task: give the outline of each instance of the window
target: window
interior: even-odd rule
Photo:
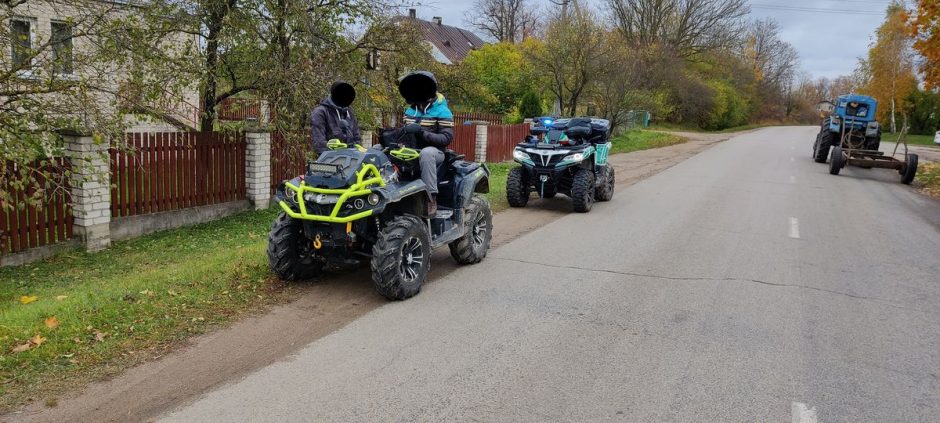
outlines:
[[[14,69],[25,69],[29,68],[31,57],[31,21],[22,19],[12,19],[10,23],[11,42],[12,46],[11,51],[12,64]]]
[[[66,23],[58,22],[52,22],[51,27],[53,54],[53,60],[54,72],[57,74],[73,74],[72,42],[72,27]]]

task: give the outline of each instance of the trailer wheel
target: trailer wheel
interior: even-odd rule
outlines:
[[[842,149],[839,145],[832,148],[830,160],[830,174],[834,175],[838,175],[840,171],[845,165],[845,158],[843,154]]]
[[[905,165],[902,169],[901,178],[901,183],[909,185],[913,182],[915,178],[917,173],[918,161],[918,154],[908,154],[905,161]]]

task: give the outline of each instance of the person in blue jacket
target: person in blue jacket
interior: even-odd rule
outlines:
[[[419,163],[422,180],[425,184],[431,197],[429,205],[429,214],[436,214],[438,186],[437,167],[444,161],[446,148],[454,140],[454,125],[453,116],[443,95],[438,92],[437,80],[432,73],[425,71],[409,73],[399,81],[399,91],[409,106],[405,113],[403,130],[407,133],[413,134],[420,153]]]

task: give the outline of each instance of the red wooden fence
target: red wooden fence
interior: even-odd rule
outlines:
[[[501,125],[503,122],[503,115],[490,113],[474,112],[468,112],[466,113],[454,113],[454,121],[456,125],[461,125],[467,121],[483,121],[490,125]]]
[[[500,162],[512,160],[512,153],[516,145],[524,140],[529,134],[530,129],[528,124],[518,124],[516,125],[492,125],[488,126],[487,141],[487,162]]]
[[[286,134],[279,132],[271,133],[271,186],[272,194],[280,182],[292,179],[304,173],[306,164],[306,154],[310,150],[309,141],[309,137],[306,133]]]
[[[47,178],[38,172],[33,175],[33,183],[25,190],[14,190],[9,183],[10,178],[0,178],[0,188],[12,195],[12,203],[6,203],[0,199],[0,254],[20,252],[32,248],[64,241],[72,237],[73,216],[68,206],[69,200],[67,178],[69,164],[67,159],[59,158],[43,170],[51,177]],[[13,176],[17,171],[13,164],[0,165],[0,171],[4,171]],[[27,199],[36,196],[40,201],[36,204],[30,204]]]
[[[111,148],[111,204],[113,217],[141,215],[238,200],[246,198],[245,179],[245,161],[246,145],[244,135],[209,132],[166,132],[162,133],[127,133],[127,149]]]
[[[455,132],[455,136],[453,142],[447,147],[461,154],[467,155],[465,160],[471,161],[475,161],[476,129],[476,125],[459,125],[454,128]]]
[[[237,98],[229,97],[222,101],[218,107],[218,118],[221,120],[238,121],[242,121],[249,118],[256,119],[260,119],[261,109],[261,104],[260,100],[254,99]]]

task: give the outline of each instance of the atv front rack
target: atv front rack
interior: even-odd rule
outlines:
[[[346,216],[338,216],[343,206],[349,198],[371,195],[373,186],[384,187],[385,183],[378,168],[372,164],[365,164],[360,170],[356,172],[357,182],[348,188],[342,189],[329,189],[307,186],[302,179],[299,187],[288,182],[284,183],[285,188],[294,191],[297,201],[299,211],[294,211],[286,201],[279,201],[280,206],[291,218],[331,223],[348,223],[374,214],[372,209],[367,210]],[[311,214],[307,212],[304,196],[308,192],[317,194],[332,195],[340,195],[329,216],[328,215]],[[372,177],[366,178],[368,173],[372,173]]]

